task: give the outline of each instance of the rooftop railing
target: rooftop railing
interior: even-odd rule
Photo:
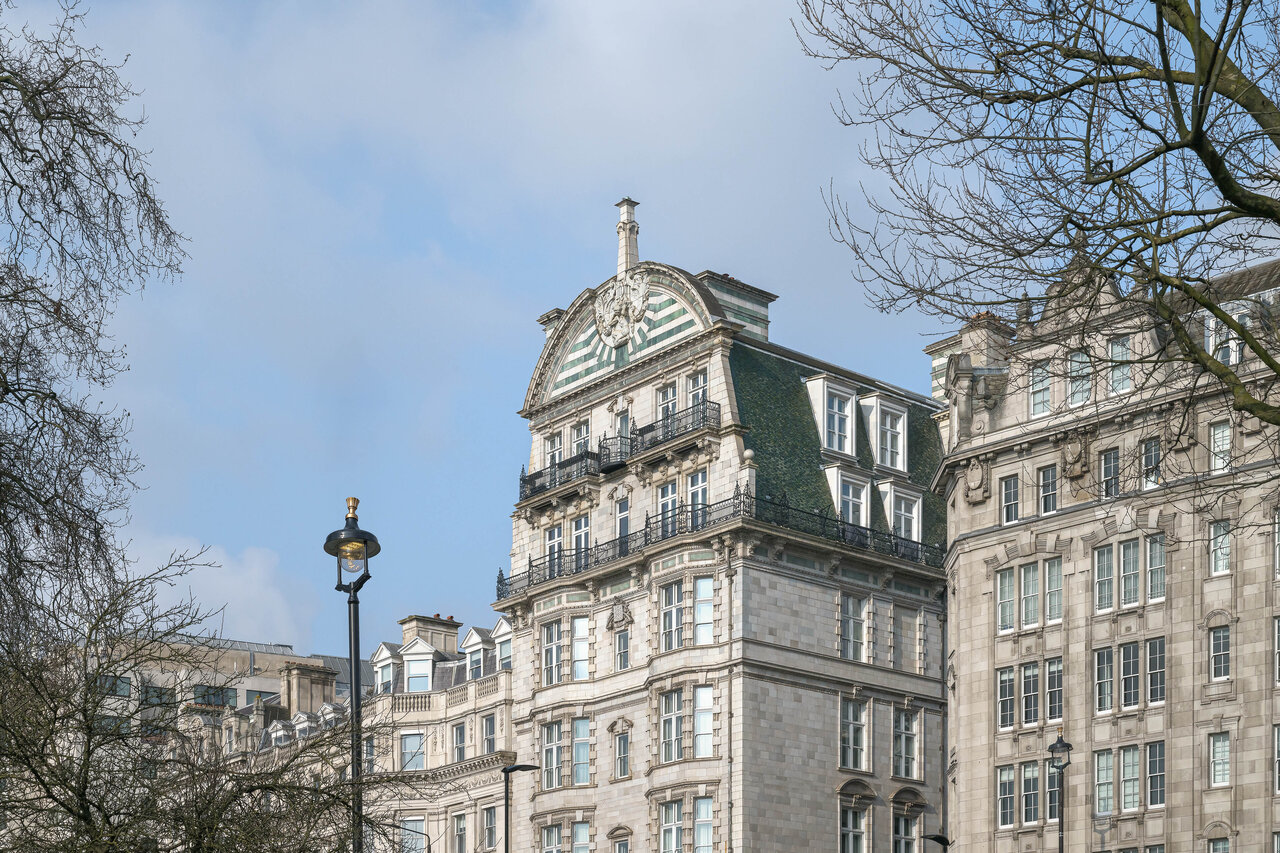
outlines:
[[[705,428],[718,428],[721,424],[720,404],[704,399],[682,410],[663,417],[654,423],[634,429],[627,435],[601,438],[597,451],[583,450],[572,456],[533,473],[521,473],[519,495],[521,501],[571,481],[617,467],[634,456]]]
[[[740,518],[749,518],[872,552],[896,557],[935,568],[941,568],[945,554],[944,549],[847,522],[836,516],[791,507],[786,503],[737,493],[733,497],[711,504],[683,505],[647,519],[641,529],[595,545],[577,548],[561,548],[528,562],[527,569],[507,577],[500,572],[497,581],[497,599],[502,600],[554,579],[573,575],[626,558],[649,546],[687,533],[710,529]]]

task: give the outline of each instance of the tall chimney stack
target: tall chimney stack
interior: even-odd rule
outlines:
[[[628,197],[615,204],[620,210],[620,220],[617,227],[618,237],[618,265],[617,274],[620,278],[625,272],[638,263],[638,224],[635,219],[635,208],[638,203]]]

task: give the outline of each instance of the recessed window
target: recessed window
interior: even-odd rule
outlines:
[[[1045,614],[1046,622],[1051,622],[1061,621],[1063,614],[1063,587],[1061,558],[1053,558],[1045,561]]]
[[[1230,549],[1231,545],[1230,530],[1230,523],[1226,521],[1215,521],[1210,524],[1210,572],[1213,576],[1229,573],[1230,569]]]
[[[1039,722],[1039,663],[1032,662],[1022,666],[1022,725],[1033,725]]]
[[[691,530],[698,530],[705,526],[708,501],[708,476],[706,468],[689,475],[687,479],[687,492],[690,526]]]
[[[694,758],[707,758],[713,756],[713,737],[712,733],[714,709],[713,704],[713,691],[711,686],[698,686],[693,689],[694,705]]]
[[[571,429],[572,451],[573,455],[583,454],[590,450],[590,425],[588,421],[583,421],[574,425]]]
[[[1061,720],[1063,712],[1063,675],[1062,660],[1060,657],[1046,660],[1046,720]]]
[[[483,676],[483,649],[478,649],[473,651],[468,652],[468,680],[477,680]]]
[[[1039,565],[1035,562],[1021,566],[1021,603],[1022,627],[1031,627],[1039,624],[1040,601],[1039,596]]]
[[[865,812],[848,805],[840,805],[840,822],[839,853],[864,853],[865,847]]]
[[[906,778],[917,778],[916,759],[917,753],[916,744],[918,721],[918,711],[895,709],[894,717],[893,764],[895,775]]]
[[[1161,471],[1162,455],[1160,439],[1152,438],[1144,441],[1142,445],[1142,486],[1144,490],[1155,488],[1164,483]]]
[[[698,405],[706,400],[707,396],[707,387],[708,379],[706,370],[701,370],[690,375],[687,379],[687,388],[688,404],[691,408]]]
[[[1095,775],[1094,810],[1096,815],[1110,815],[1114,809],[1113,799],[1114,795],[1114,760],[1113,753],[1109,750],[1094,752]]]
[[[1210,772],[1210,786],[1222,786],[1230,784],[1230,748],[1229,735],[1226,731],[1209,734]]]
[[[840,654],[843,659],[859,661],[863,660],[863,635],[864,627],[863,612],[864,600],[849,593],[842,593],[840,601]]]
[[[586,680],[589,676],[589,618],[584,616],[571,618],[571,678],[576,681]]]
[[[1161,637],[1147,639],[1147,701],[1151,704],[1158,704],[1165,701],[1165,639]]]
[[[678,401],[676,384],[672,382],[660,387],[657,392],[657,407],[660,420],[668,420],[674,418],[678,410]]]
[[[464,722],[453,725],[453,761],[458,762],[464,761],[466,757],[466,724]]]
[[[1019,519],[1019,479],[1015,476],[1000,479],[1000,487],[1002,499],[1002,523],[1007,524],[1015,522]]]
[[[546,466],[551,467],[556,465],[562,461],[563,455],[562,435],[558,432],[545,438],[545,452]]]
[[[879,460],[880,464],[891,468],[904,469],[902,449],[902,433],[903,415],[897,412],[887,411],[881,408],[879,424]]]
[[[1140,804],[1141,766],[1140,746],[1135,745],[1120,748],[1121,806],[1122,811],[1130,811],[1139,809]]]
[[[1058,481],[1056,465],[1051,465],[1038,470],[1040,514],[1045,515],[1055,513],[1058,507]]]
[[[1015,724],[1016,688],[1014,671],[1013,667],[1005,667],[997,670],[997,715],[999,729],[1011,729]]]
[[[546,724],[541,727],[542,739],[542,788],[546,790],[558,788],[562,786],[562,774],[561,765],[562,759],[561,732],[562,724],[558,721]]]
[[[694,579],[694,633],[693,637],[695,645],[705,645],[714,642],[713,628],[714,604],[714,583],[712,577],[700,577]]]
[[[660,694],[660,752],[662,764],[680,760],[683,756],[683,689],[677,689]]]
[[[629,626],[623,625],[614,630],[615,670],[622,671],[630,669],[630,637]]]
[[[1136,539],[1120,543],[1120,602],[1122,606],[1136,605],[1140,599],[1140,575],[1139,558],[1140,542]]]
[[[1030,371],[1030,412],[1032,417],[1048,414],[1051,407],[1050,381],[1049,362],[1041,361],[1032,365]]]
[[[1013,630],[1015,626],[1015,580],[1012,568],[996,572],[997,604],[997,631],[1004,631]]]
[[[865,762],[865,726],[864,719],[866,707],[864,702],[842,697],[840,709],[840,767],[848,769],[867,769]]]
[[[1210,436],[1209,446],[1210,454],[1210,470],[1214,472],[1226,471],[1230,466],[1231,458],[1231,426],[1229,421],[1222,421],[1211,424],[1209,428]]]
[[[1081,351],[1071,352],[1068,358],[1068,403],[1072,406],[1077,406],[1089,402],[1091,396],[1092,372],[1090,361],[1087,354]]]
[[[918,532],[917,515],[919,503],[916,499],[895,494],[893,504],[893,526],[894,534],[902,539],[913,541],[918,540]]]
[[[1039,766],[1038,762],[1023,762],[1021,767],[1022,773],[1022,820],[1024,824],[1036,823],[1040,817],[1040,799]]]
[[[550,686],[561,683],[561,625],[559,621],[546,623],[542,627],[542,686]]]
[[[585,785],[589,783],[590,779],[590,721],[586,718],[575,718],[572,722],[572,785]]]
[[[482,729],[482,754],[493,754],[496,750],[496,717],[493,713],[481,717]]]
[[[1102,452],[1099,457],[1100,465],[1099,477],[1100,483],[1100,498],[1113,498],[1118,496],[1120,492],[1119,459],[1119,448],[1112,448]]]
[[[698,797],[693,800],[694,808],[694,853],[713,853],[713,843],[712,797]]]
[[[997,822],[999,826],[1014,826],[1016,819],[1016,789],[1015,768],[1011,766],[997,767]]]
[[[841,480],[841,499],[840,506],[842,519],[845,523],[865,526],[863,512],[865,487],[861,484],[847,480]]]
[[[1127,335],[1111,339],[1108,344],[1110,365],[1109,369],[1110,387],[1113,394],[1128,392],[1132,388],[1131,373],[1131,356],[1130,339]]]
[[[630,743],[629,732],[619,732],[615,737],[615,778],[629,778],[631,774],[630,763]]]
[[[400,738],[400,766],[402,770],[420,770],[424,768],[423,736],[420,732],[410,734],[402,734]]]
[[[1134,642],[1121,644],[1119,648],[1121,663],[1121,681],[1120,702],[1122,707],[1135,707],[1140,701],[1140,645]]]
[[[430,659],[422,658],[418,659],[409,659],[405,660],[406,688],[407,692],[426,692],[430,690],[430,680],[432,663]]]
[[[1163,534],[1147,537],[1147,575],[1148,601],[1158,601],[1164,599],[1166,590],[1165,554],[1165,540]]]
[[[683,801],[677,800],[661,804],[659,811],[660,823],[660,853],[680,853],[684,850],[683,839]]]
[[[1161,741],[1146,744],[1147,762],[1147,807],[1163,806],[1165,801],[1165,744]]]
[[[661,651],[665,652],[683,648],[683,582],[677,581],[660,588]]]
[[[1104,713],[1111,711],[1113,707],[1113,650],[1109,648],[1095,649],[1095,712]]]
[[[1211,679],[1216,680],[1225,680],[1231,677],[1230,651],[1230,630],[1228,626],[1211,627],[1209,631]]]
[[[1094,583],[1095,611],[1102,612],[1112,609],[1114,605],[1114,577],[1113,548],[1110,544],[1094,549]]]

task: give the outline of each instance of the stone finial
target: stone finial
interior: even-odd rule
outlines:
[[[620,220],[617,227],[618,241],[617,275],[621,277],[626,271],[638,263],[638,224],[635,218],[635,208],[638,203],[628,197],[615,204],[620,210]]]

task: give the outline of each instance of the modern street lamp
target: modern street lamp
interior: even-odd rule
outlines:
[[[344,526],[328,535],[324,544],[324,552],[337,558],[337,581],[335,589],[348,594],[350,651],[351,729],[351,757],[353,853],[363,853],[363,824],[361,778],[362,771],[361,752],[361,694],[359,632],[359,607],[358,592],[369,579],[368,561],[380,552],[380,544],[372,533],[359,529],[356,511],[359,503],[358,498],[350,497],[346,499],[348,510]],[[353,581],[343,582],[344,573],[357,575]]]
[[[504,849],[506,853],[510,853],[510,777],[512,773],[539,770],[538,766],[529,764],[515,764],[501,768],[504,784]]]
[[[1057,740],[1048,747],[1051,756],[1050,767],[1058,774],[1058,801],[1059,853],[1064,853],[1065,797],[1065,784],[1064,771],[1070,764],[1070,756],[1073,746],[1062,738],[1062,727],[1059,727]]]

